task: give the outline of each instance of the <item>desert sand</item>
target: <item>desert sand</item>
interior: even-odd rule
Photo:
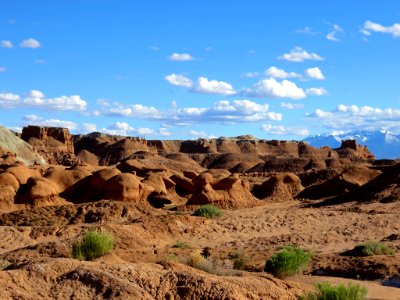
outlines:
[[[353,141],[345,141],[339,149],[315,148],[301,142],[259,140],[251,136],[190,141],[152,141],[93,133],[88,135],[72,136],[67,129],[29,126],[19,136],[2,127],[0,135],[0,266],[1,299],[294,299],[313,289],[313,284],[322,281],[334,283],[355,282],[367,287],[369,299],[400,299],[400,191],[400,163],[395,160],[376,160],[369,150]],[[291,244],[313,252],[312,264],[303,274],[281,280],[263,271],[265,262],[282,247]],[[71,245],[91,229],[106,230],[115,238],[115,248],[111,253],[91,261],[80,261],[72,257]],[[380,241],[397,251],[395,255],[351,256],[344,254],[359,244],[368,241]],[[195,252],[202,252],[207,246],[210,253],[209,259],[222,270],[221,274],[211,274],[184,264],[185,259]],[[210,219],[194,216],[192,211],[205,204],[212,204],[222,209],[222,216]],[[243,252],[245,261],[243,270],[233,270],[234,252]],[[177,242],[184,243],[186,247],[176,247]]]

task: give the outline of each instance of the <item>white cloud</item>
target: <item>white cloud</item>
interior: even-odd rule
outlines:
[[[312,67],[314,68],[309,68],[305,70],[305,74],[307,78],[320,80],[324,80],[325,78],[325,77],[322,72],[318,67]]]
[[[294,72],[286,72],[285,70],[277,68],[278,67],[272,66],[266,70],[265,73],[267,76],[281,79],[292,78],[297,78],[301,77],[301,75]]]
[[[40,108],[49,110],[66,111],[87,111],[87,103],[85,100],[81,99],[79,95],[66,96],[62,96],[54,98],[50,98],[46,99],[44,94],[40,91],[32,90],[27,95],[23,101],[24,105],[29,106],[35,106]]]
[[[282,120],[282,114],[268,111],[270,105],[266,104],[259,104],[249,100],[236,100],[232,101],[224,100],[215,102],[211,107],[187,107],[181,108],[174,106],[169,109],[163,110],[159,110],[153,107],[144,106],[140,104],[126,105],[119,103],[105,103],[100,111],[99,115],[105,115],[121,117],[131,117],[162,122],[168,125],[186,126],[197,123],[236,123],[255,122],[269,120]]]
[[[23,119],[28,122],[29,125],[33,125],[51,127],[60,127],[67,128],[72,131],[73,130],[77,130],[78,128],[77,124],[74,122],[65,120],[53,119],[44,119],[36,115],[32,114],[24,117]]]
[[[84,133],[90,133],[95,132],[97,131],[97,127],[96,124],[88,123],[83,123],[81,127],[81,132]]]
[[[42,120],[42,118],[34,114],[29,114],[31,115],[27,115],[23,117],[24,120],[30,122],[34,122]]]
[[[361,29],[361,33],[368,36],[371,35],[371,32],[375,32],[391,34],[394,37],[400,37],[400,24],[398,23],[394,23],[393,25],[389,26],[384,26],[380,24],[372,22],[368,20],[364,24],[363,28]]]
[[[280,125],[263,124],[261,128],[268,133],[274,135],[288,135],[301,136],[305,136],[309,134],[309,131],[306,129],[289,127],[285,127],[281,125]]]
[[[112,124],[106,128],[102,128],[101,132],[108,134],[114,135],[129,136],[144,136],[142,137],[151,136],[169,136],[170,134],[168,130],[166,128],[162,127],[158,130],[144,127],[136,128],[132,127],[131,125],[126,122],[117,122],[113,124]]]
[[[257,72],[249,72],[244,74],[243,73],[242,77],[249,78],[254,78],[259,76],[261,74]]]
[[[346,105],[340,104],[333,110],[329,112],[324,111],[321,109],[317,109],[314,113],[306,114],[306,116],[313,119],[317,119],[316,123],[325,128],[339,130],[390,130],[396,132],[400,132],[400,109],[384,108],[385,109],[368,106]]]
[[[30,48],[34,49],[42,47],[41,46],[41,44],[38,40],[31,38],[24,40],[20,43],[20,47],[25,48]]]
[[[187,87],[189,88],[193,86],[193,81],[188,78],[182,75],[172,73],[172,74],[166,76],[165,78],[170,84],[178,86]]]
[[[204,77],[199,77],[198,80],[197,84],[193,87],[192,91],[194,92],[208,94],[230,95],[234,95],[236,93],[231,84],[222,81],[212,80],[208,80],[208,78]]]
[[[107,115],[114,116],[135,117],[140,118],[157,119],[161,113],[156,108],[139,104],[127,105],[119,103],[114,103],[112,104],[108,104],[107,106],[103,106],[103,110]]]
[[[296,104],[291,103],[288,103],[282,102],[280,105],[281,108],[284,108],[292,110],[295,109],[300,109],[304,107],[304,105],[300,103],[294,103]]]
[[[129,123],[123,122],[117,122],[111,125],[106,128],[103,128],[101,131],[104,133],[114,135],[119,135],[126,136],[135,129],[128,124]]]
[[[335,24],[333,27],[332,31],[326,35],[326,38],[331,41],[338,42],[341,40],[339,39],[338,39],[336,35],[339,33],[345,32],[344,31],[339,25]]]
[[[183,53],[179,54],[178,53],[174,53],[167,58],[172,61],[190,61],[195,59],[191,56],[191,55],[187,53]]]
[[[207,133],[203,131],[190,130],[189,133],[190,136],[197,138],[205,138],[207,137]]]
[[[303,90],[303,89],[298,87],[295,83],[287,80],[283,80],[282,82],[277,81],[276,79],[271,77],[271,78],[262,80],[257,83],[250,88],[246,89],[241,93],[248,96],[262,98],[266,97],[271,98],[282,98],[301,99],[306,97],[306,95]]]
[[[149,46],[149,49],[154,51],[158,51],[161,49],[157,46]]]
[[[332,113],[331,112],[327,112],[323,110],[318,108],[319,109],[316,109],[314,113],[308,114],[305,115],[309,117],[323,118],[327,118],[332,116]]]
[[[295,31],[295,33],[304,34],[313,35],[317,35],[318,33],[314,31],[311,27],[306,26],[306,27],[303,28]]]
[[[14,94],[10,93],[0,93],[0,107],[3,108],[11,108],[19,104],[20,100],[20,99],[19,95]]]
[[[291,52],[278,57],[278,59],[293,62],[302,62],[306,60],[314,60],[318,61],[320,60],[324,60],[324,58],[315,53],[310,53],[300,47],[295,47]]]
[[[323,96],[327,94],[327,92],[324,88],[320,87],[321,88],[310,88],[306,89],[306,94],[310,96]]]
[[[13,43],[11,41],[7,40],[2,40],[0,44],[2,48],[13,48]]]
[[[8,71],[7,70],[7,68],[6,67],[0,66],[0,73]]]

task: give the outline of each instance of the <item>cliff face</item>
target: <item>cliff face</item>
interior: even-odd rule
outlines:
[[[75,163],[74,145],[73,143],[72,136],[66,128],[30,126],[29,126],[23,128],[21,138],[33,147],[44,157],[51,163],[56,164],[71,165]]]
[[[23,128],[21,138],[30,144],[53,164],[72,165],[80,161],[93,165],[100,165],[107,166],[114,165],[124,160],[153,155],[166,159],[175,154],[186,157],[187,160],[192,160],[200,166],[207,169],[218,168],[224,169],[234,172],[280,172],[284,171],[297,172],[312,169],[322,169],[332,166],[333,161],[338,166],[345,160],[375,159],[367,148],[359,145],[354,141],[344,141],[339,149],[332,149],[328,147],[315,148],[304,142],[290,141],[266,140],[259,139],[249,136],[244,136],[233,138],[202,139],[192,140],[146,140],[142,138],[115,136],[99,133],[71,136],[68,129],[32,126]]]
[[[369,150],[367,146],[363,146],[359,144],[358,145],[356,140],[343,140],[340,147],[334,150],[338,153],[338,154],[340,158],[348,158],[352,160],[367,159],[375,159],[375,157]]]

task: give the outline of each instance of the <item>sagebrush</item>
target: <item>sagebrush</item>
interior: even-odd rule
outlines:
[[[208,218],[218,217],[222,215],[222,213],[221,209],[213,205],[209,204],[202,206],[196,210],[195,209],[194,215],[196,216],[200,216]]]
[[[375,241],[370,241],[356,246],[352,251],[354,255],[361,256],[386,255],[391,255],[395,254],[395,250],[383,243]]]
[[[290,245],[284,247],[278,252],[272,255],[270,259],[266,261],[264,270],[270,273],[279,278],[284,278],[295,275],[302,272],[307,269],[310,263],[313,255],[309,251]]]
[[[315,292],[311,292],[305,296],[299,298],[302,300],[365,300],[367,293],[367,289],[357,284],[353,284],[343,285],[345,284],[333,285],[328,283],[322,282],[321,283],[317,283],[316,287],[317,291]]]
[[[87,231],[81,241],[75,241],[72,245],[72,256],[77,259],[82,260],[92,260],[106,254],[111,252],[114,247],[114,241],[112,236],[109,232],[103,231],[104,232],[94,231]]]

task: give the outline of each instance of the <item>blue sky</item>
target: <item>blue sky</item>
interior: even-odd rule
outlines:
[[[44,1],[0,0],[0,124],[17,130],[28,124],[68,127],[74,134],[98,131],[114,134],[141,136],[151,139],[183,139],[203,137],[235,136],[246,134],[268,139],[301,139],[308,135],[334,131],[365,130],[387,130],[400,133],[400,1],[240,1],[236,0],[224,1],[154,1],[102,0]]]

